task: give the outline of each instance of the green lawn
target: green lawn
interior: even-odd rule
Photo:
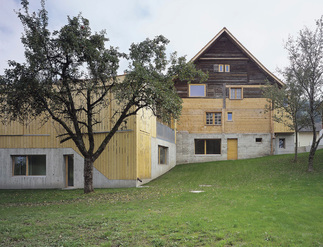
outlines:
[[[95,193],[85,196],[81,190],[0,190],[0,246],[323,246],[323,149],[317,152],[315,163],[315,172],[310,174],[306,172],[307,154],[302,154],[297,164],[291,163],[293,155],[273,156],[249,160],[227,161],[176,166],[173,170],[142,188],[118,189],[97,189]],[[201,193],[191,193],[192,190],[205,191]]]

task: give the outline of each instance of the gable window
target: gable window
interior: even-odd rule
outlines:
[[[12,156],[13,171],[13,175],[16,176],[45,176],[46,174],[46,156],[44,155],[24,155],[22,156]]]
[[[190,84],[189,87],[189,96],[192,97],[205,97],[206,93],[206,85],[204,84]]]
[[[207,112],[206,115],[206,125],[221,125],[221,123],[222,113],[220,112],[215,112],[211,113]]]
[[[285,149],[285,138],[279,138],[279,148]]]
[[[214,72],[230,72],[230,65],[226,64],[214,64]]]
[[[221,154],[221,139],[195,139],[195,154],[200,154],[204,155],[209,154]]]
[[[160,146],[158,146],[158,164],[167,164],[167,159],[168,147]]]
[[[227,115],[227,120],[229,121],[233,121],[232,114],[232,112],[228,112]]]
[[[230,88],[230,99],[242,99],[242,88]]]
[[[227,65],[226,63],[225,68],[225,72],[230,72],[230,65]]]

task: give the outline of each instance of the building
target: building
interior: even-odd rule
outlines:
[[[57,136],[60,132],[60,127],[51,120],[43,125],[38,121],[34,121],[25,125],[15,123],[0,126],[0,189],[24,189],[47,188],[83,188],[83,170],[84,166],[83,159],[74,143],[70,141],[61,144]],[[95,162],[93,180],[95,188],[134,187],[155,178],[166,172],[176,165],[175,129],[158,122],[150,111],[142,109],[136,116],[131,116],[118,132],[114,136],[102,154]],[[95,130],[95,141],[97,145],[110,130],[110,125],[107,120],[105,124],[100,124]],[[111,119],[109,107],[101,112],[106,118]],[[115,103],[111,107],[118,107]]]
[[[277,143],[276,133],[289,134],[293,132],[273,122],[270,111],[266,113],[265,106],[268,102],[262,95],[262,88],[268,84],[277,84],[281,87],[283,83],[273,74],[264,67],[229,31],[224,27],[214,38],[193,57],[192,61],[196,66],[209,74],[209,79],[205,83],[178,81],[176,85],[177,90],[183,101],[183,107],[182,114],[177,126],[177,163],[185,163],[250,158],[273,154]]]

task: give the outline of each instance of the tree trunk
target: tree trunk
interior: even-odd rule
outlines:
[[[314,161],[314,157],[316,149],[312,147],[314,146],[312,144],[311,149],[309,154],[308,165],[308,170],[306,171],[311,172],[315,171],[314,170],[313,161]]]
[[[296,135],[295,142],[295,149],[294,152],[295,150],[294,155],[294,161],[296,164],[298,157],[298,133],[296,130],[295,135]]]
[[[93,184],[93,163],[92,159],[86,158],[84,158],[84,193],[90,193],[94,191]]]

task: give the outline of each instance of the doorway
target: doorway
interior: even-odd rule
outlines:
[[[238,139],[227,139],[227,159],[230,160],[237,160],[238,158]]]
[[[74,159],[73,155],[64,155],[65,165],[66,183],[66,187],[73,187],[74,185]]]

